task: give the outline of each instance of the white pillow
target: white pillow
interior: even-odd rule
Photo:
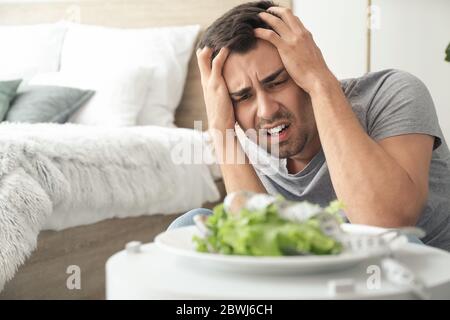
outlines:
[[[88,73],[73,73],[71,74],[62,72],[42,74],[38,75],[31,79],[30,84],[35,85],[52,85],[94,90],[96,92],[90,100],[69,118],[68,122],[90,125],[125,126],[131,126],[136,125],[137,116],[146,103],[152,86],[154,82],[152,78],[153,68],[136,67],[131,69],[117,70],[103,74],[92,75]]]
[[[0,79],[24,79],[25,82],[37,73],[58,71],[63,40],[66,29],[66,23],[61,23],[20,26],[4,26],[0,27],[0,38],[3,44],[0,50]]]
[[[157,28],[133,29],[123,29],[74,24],[69,24],[63,47],[61,61],[61,71],[66,73],[83,72],[91,74],[103,73],[117,69],[155,66],[155,71],[152,92],[138,117],[137,124],[142,125],[152,125],[173,126],[175,110],[180,101],[184,87],[188,65],[200,27],[198,25]]]

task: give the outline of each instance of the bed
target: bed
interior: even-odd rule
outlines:
[[[13,279],[8,282],[0,295],[0,299],[103,299],[105,290],[105,277],[104,266],[107,258],[124,247],[127,242],[134,240],[149,242],[162,231],[181,213],[173,211],[173,214],[159,214],[138,217],[109,219],[92,224],[70,228],[60,231],[44,231],[39,234],[37,248],[28,260],[20,268]],[[135,28],[179,25],[198,24],[203,28],[228,9],[246,1],[228,0],[214,1],[206,0],[174,1],[152,0],[133,0],[129,1],[111,0],[85,0],[75,1],[58,0],[60,1],[18,2],[1,2],[0,7],[0,25],[11,25],[49,23],[65,19],[78,19],[80,23],[125,28]],[[175,124],[180,127],[192,128],[195,120],[206,121],[199,76],[195,58],[193,55],[190,60],[183,94],[175,115]],[[67,268],[72,265],[79,266],[81,271],[81,289],[68,290],[66,283],[70,273]],[[222,198],[225,193],[223,183],[219,178],[216,182]],[[289,0],[276,1],[286,7],[292,6]],[[211,208],[216,203],[205,203],[203,206]]]

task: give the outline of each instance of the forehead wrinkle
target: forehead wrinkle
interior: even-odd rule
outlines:
[[[258,71],[255,71],[254,76],[257,79],[258,83],[265,84],[270,82],[274,80],[285,71],[285,69],[283,65],[282,67],[278,68],[273,72],[265,76],[263,77],[265,78],[260,79],[258,75]],[[229,94],[234,95],[236,96],[241,95],[251,90],[252,86],[246,86],[245,84],[241,86],[236,90]]]
[[[224,67],[224,75],[227,76],[227,84],[230,94],[240,91],[243,89],[256,87],[261,83],[263,79],[284,67],[282,62],[275,47],[268,43],[262,40],[258,40],[256,47],[250,51],[245,53],[241,53],[231,52],[226,61]]]
[[[230,95],[234,96],[238,96],[243,94],[251,90],[252,86],[251,84],[249,85],[246,84],[245,81],[240,81],[240,84],[237,89],[231,92],[230,91]]]

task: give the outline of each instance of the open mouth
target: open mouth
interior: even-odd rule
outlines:
[[[287,139],[287,137],[289,130],[290,124],[286,123],[282,124],[280,124],[271,128],[267,128],[263,129],[266,133],[268,138],[269,139],[274,143],[281,142]]]
[[[267,130],[267,134],[273,137],[276,137],[280,135],[284,132],[289,128],[289,124],[281,124],[279,125],[269,129],[265,129]]]

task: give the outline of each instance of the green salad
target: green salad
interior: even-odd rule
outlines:
[[[211,252],[230,255],[275,256],[310,254],[321,255],[339,254],[343,249],[342,244],[334,238],[326,234],[323,230],[319,216],[330,215],[337,219],[337,213],[343,206],[335,200],[326,208],[320,210],[320,215],[315,214],[303,221],[296,221],[286,218],[279,214],[279,205],[275,202],[257,210],[250,210],[244,207],[236,214],[227,213],[223,203],[215,207],[212,215],[207,218],[205,224],[208,231],[203,237],[194,236],[193,240],[196,244],[197,251],[204,252]]]

